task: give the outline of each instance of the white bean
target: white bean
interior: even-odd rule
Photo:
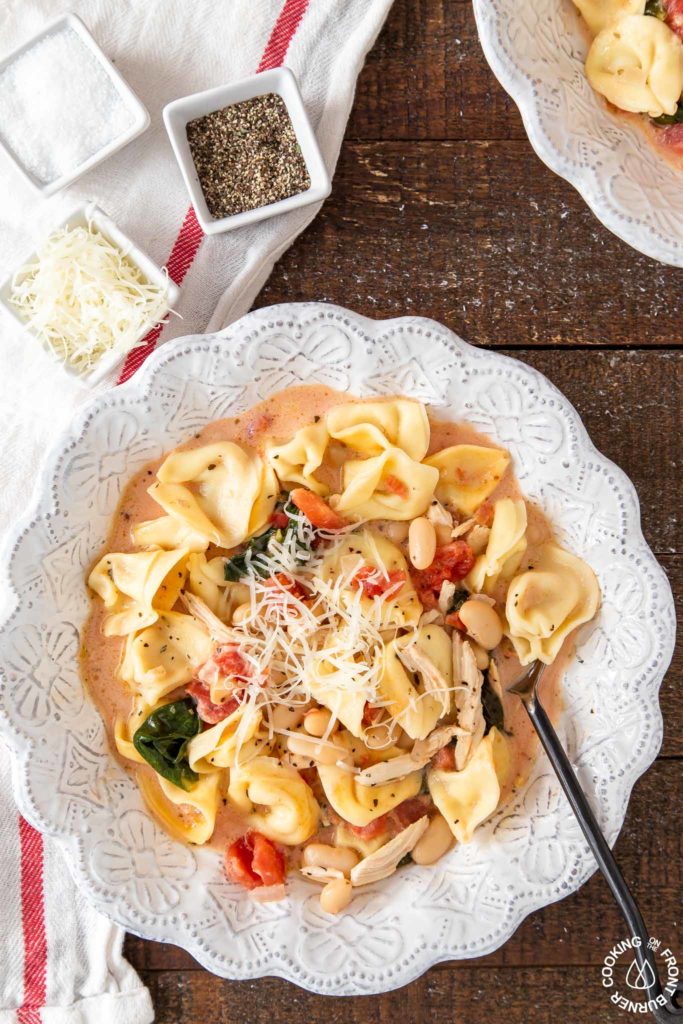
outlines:
[[[232,625],[238,625],[244,622],[250,616],[251,610],[251,606],[250,601],[237,606],[232,613]]]
[[[433,524],[425,517],[419,517],[411,521],[408,534],[409,550],[409,557],[414,567],[419,570],[425,569],[433,562],[436,550],[436,534]]]
[[[338,745],[316,742],[314,737],[303,734],[287,737],[287,747],[291,753],[303,756],[324,765],[332,765],[343,758],[348,753],[345,749]]]
[[[282,729],[293,730],[299,725],[309,709],[310,705],[292,705],[291,707],[286,705],[275,705],[271,710],[271,722],[274,729]]]
[[[409,531],[409,524],[404,521],[390,521],[383,524],[380,531],[390,540],[395,543],[399,544],[407,539]]]
[[[322,890],[320,894],[320,906],[323,911],[330,914],[338,914],[348,906],[352,897],[352,886],[350,880],[345,879],[335,879],[327,883]]]
[[[338,870],[348,876],[351,870],[358,862],[360,858],[356,850],[346,847],[338,847],[320,843],[312,843],[304,848],[302,860],[305,867],[318,867]]]
[[[495,609],[484,601],[469,599],[461,606],[458,612],[459,617],[468,634],[487,651],[493,650],[502,641],[503,631],[501,621]]]
[[[311,735],[319,738],[324,736],[328,728],[332,716],[329,710],[324,708],[312,708],[305,716],[303,722],[304,729]]]
[[[438,812],[431,820],[426,830],[411,852],[412,859],[417,865],[431,865],[441,858],[453,844],[453,837],[446,819]]]

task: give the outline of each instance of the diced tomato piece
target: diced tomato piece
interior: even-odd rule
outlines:
[[[280,510],[275,510],[269,518],[269,523],[273,526],[279,529],[283,529],[287,527],[290,521],[286,513]]]
[[[386,832],[388,827],[388,819],[387,815],[382,815],[375,819],[365,826],[356,826],[349,824],[349,827],[354,834],[360,838],[367,840],[373,839]]]
[[[683,124],[678,124],[664,127],[657,129],[657,140],[662,142],[668,147],[672,149],[683,149]]]
[[[371,726],[381,718],[384,712],[384,708],[371,705],[369,702],[366,702],[362,718],[362,724],[366,727]]]
[[[383,595],[394,588],[397,592],[406,579],[406,573],[401,570],[391,570],[388,574],[388,578],[376,567],[367,565],[360,568],[355,574],[352,581],[354,585],[363,590],[365,596],[372,598]]]
[[[264,580],[264,586],[271,587],[274,589],[286,591],[296,598],[301,599],[308,595],[300,583],[289,576],[285,572],[275,574],[275,575]]]
[[[395,819],[400,830],[414,823],[427,814],[432,806],[432,801],[430,796],[426,794],[405,800],[394,809],[391,814]]]
[[[227,847],[225,854],[225,870],[229,879],[249,889],[253,889],[263,884],[262,878],[252,869],[253,855],[253,848],[249,840],[249,833],[237,840]]]
[[[460,630],[466,631],[461,619],[457,612],[452,612],[445,615],[445,620],[446,624]]]
[[[251,675],[251,667],[240,651],[238,645],[223,645],[216,650],[210,659],[219,670],[226,675],[241,680],[247,680]]]
[[[474,517],[478,525],[490,527],[493,523],[494,511],[494,506],[489,500],[485,500],[476,511]]]
[[[443,582],[447,581],[456,583],[465,578],[472,568],[475,560],[474,554],[466,542],[460,538],[437,549],[434,559],[430,566],[424,570],[411,570],[411,575],[422,604],[427,608],[432,608],[436,607]]]
[[[267,838],[258,832],[251,833],[253,840],[253,856],[251,868],[262,880],[263,885],[269,886],[283,883],[286,875],[285,857],[283,851]]]
[[[432,758],[431,763],[434,768],[443,771],[455,771],[455,749],[452,743],[440,749]]]
[[[277,846],[259,832],[250,831],[227,847],[225,855],[225,870],[229,879],[249,889],[280,884],[285,880],[286,870],[284,854]]]
[[[234,712],[240,704],[240,700],[235,696],[220,704],[213,703],[210,698],[210,690],[208,685],[200,681],[194,681],[186,687],[186,693],[197,701],[197,712],[201,720],[208,724],[215,724],[222,721]]]
[[[404,499],[408,499],[410,492],[408,486],[401,480],[393,474],[389,474],[384,479],[384,485],[386,490]]]
[[[664,0],[664,5],[666,12],[666,16],[665,21],[674,32],[683,40],[683,0]]]
[[[290,492],[289,498],[293,503],[308,519],[313,526],[325,530],[334,531],[342,529],[349,525],[348,521],[336,512],[318,495],[304,488],[296,488]]]

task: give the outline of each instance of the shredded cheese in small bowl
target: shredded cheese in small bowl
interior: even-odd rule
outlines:
[[[11,315],[33,334],[50,354],[57,358],[66,371],[93,383],[107,373],[144,339],[150,329],[164,320],[179,291],[168,277],[134,246],[100,210],[88,206],[51,233],[33,255],[0,289],[0,300]]]

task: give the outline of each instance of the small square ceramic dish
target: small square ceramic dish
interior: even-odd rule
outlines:
[[[79,17],[70,12],[54,20],[0,62],[0,88],[5,96],[0,112],[0,147],[32,186],[45,196],[53,194],[129,143],[149,126],[150,118],[148,111],[102,50]],[[74,115],[92,118],[83,122],[84,135],[102,139],[93,152],[79,153],[74,141]],[[99,76],[100,91],[87,93],[82,116],[80,110],[79,70],[90,71],[97,82],[97,72],[103,70],[105,74]],[[60,123],[58,94],[55,90],[60,84],[70,106]],[[68,69],[71,77],[60,76],[60,65],[67,56],[76,64]],[[40,69],[41,59],[45,68],[45,79],[37,82],[35,71]],[[35,155],[30,159],[33,131]],[[51,147],[58,156],[45,157]],[[47,174],[41,175],[38,169],[47,165]],[[18,125],[21,130],[19,135],[11,134]],[[69,156],[74,156],[73,163],[69,167]],[[49,74],[51,60],[54,76]],[[54,137],[48,134],[54,127]]]
[[[295,78],[288,68],[280,67],[231,84],[218,87],[173,101],[164,108],[163,117],[170,140],[199,222],[205,234],[215,234],[231,230],[310,204],[324,200],[330,194],[331,182]],[[310,186],[302,192],[269,204],[217,219],[210,212],[200,182],[187,137],[187,126],[190,121],[238,103],[273,93],[282,97],[310,178]]]
[[[180,290],[164,271],[134,244],[102,210],[92,204],[88,204],[79,207],[68,217],[53,227],[51,233],[65,227],[87,226],[91,222],[105,238],[124,253],[132,264],[138,267],[146,281],[165,289],[168,307],[172,308],[178,301]],[[40,339],[11,302],[12,287],[18,268],[0,284],[0,305],[13,320],[40,343],[46,352],[57,360],[64,372],[90,385],[97,383],[123,361],[126,356],[156,323],[148,321],[126,351],[117,350],[104,355],[98,360],[94,368],[87,374],[80,373],[66,363],[59,360],[53,350]],[[37,254],[33,253],[23,261],[22,266],[32,261]]]

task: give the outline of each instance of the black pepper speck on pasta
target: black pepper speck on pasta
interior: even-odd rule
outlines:
[[[272,93],[220,109],[189,122],[186,128],[188,142],[199,180],[211,217],[218,219],[262,207],[308,190],[311,182],[285,103],[279,95]]]

